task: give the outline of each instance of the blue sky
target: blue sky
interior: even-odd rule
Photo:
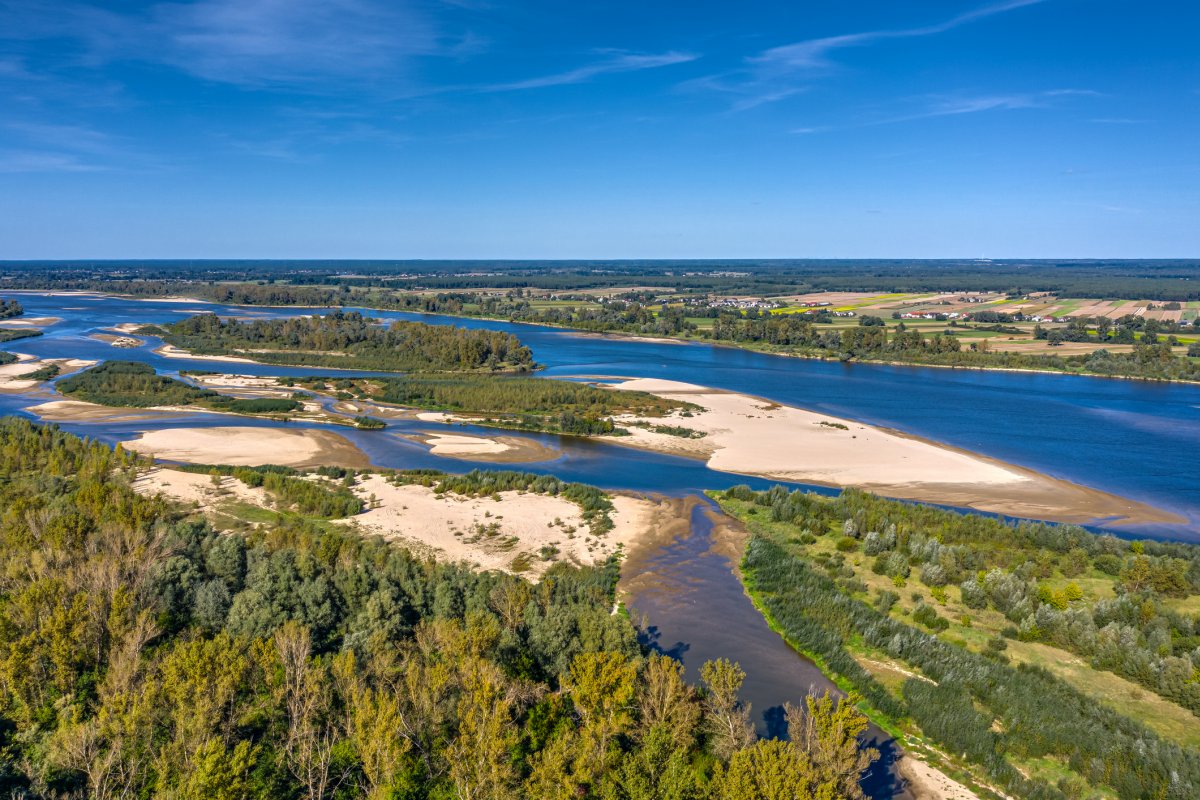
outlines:
[[[1175,0],[1074,0],[814,2],[510,2],[479,0],[211,0],[155,3],[0,0],[0,258],[243,257],[261,258],[1200,257],[1200,4]]]

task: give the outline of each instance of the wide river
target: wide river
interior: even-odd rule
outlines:
[[[1042,374],[834,363],[773,356],[726,347],[597,336],[538,326],[406,313],[363,311],[371,316],[510,331],[531,348],[546,377],[649,377],[676,380],[745,393],[901,431],[976,452],[1172,511],[1188,520],[1184,524],[1115,529],[1117,534],[1200,542],[1200,493],[1194,473],[1200,465],[1200,386]],[[709,551],[707,515],[698,509],[690,536],[666,546],[649,562],[661,579],[631,603],[649,619],[657,645],[681,657],[692,673],[704,659],[720,653],[740,660],[748,674],[746,693],[760,727],[769,730],[783,700],[798,700],[812,686],[829,685],[818,671],[795,655],[767,628],[742,593],[726,559]],[[193,302],[154,302],[88,295],[21,295],[27,317],[60,317],[41,337],[8,343],[4,349],[43,357],[118,358],[148,362],[161,371],[229,369],[243,374],[327,374],[331,371],[165,358],[151,352],[157,341],[137,349],[116,349],[89,336],[123,322],[167,323],[202,310],[242,318],[292,316],[316,310],[224,306]],[[711,471],[700,462],[571,438],[532,434],[562,451],[562,457],[521,467],[603,487],[684,495],[740,483],[763,487],[768,482]],[[453,472],[494,465],[431,456],[423,445],[392,435],[338,429],[380,465],[399,468],[434,467]],[[181,414],[178,418],[128,423],[64,423],[63,428],[115,444],[152,427],[276,423],[207,414]],[[45,391],[35,395],[0,395],[0,414],[19,413],[34,400],[50,399]],[[431,428],[428,424],[398,420],[388,432]],[[885,775],[871,787],[873,796],[890,796]]]

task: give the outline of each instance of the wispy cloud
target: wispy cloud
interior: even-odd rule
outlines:
[[[962,96],[933,95],[923,98],[925,107],[919,111],[878,120],[870,124],[885,124],[937,117],[971,114],[994,111],[1046,108],[1061,98],[1080,97],[1098,97],[1100,93],[1092,90],[1070,89],[1055,89],[1036,92]]]
[[[8,172],[51,171],[97,171],[121,168],[144,168],[154,166],[153,162],[134,149],[124,140],[90,127],[28,120],[14,120],[0,123],[0,146],[7,145],[2,151],[5,165],[1,169]]]
[[[309,84],[318,80],[352,78],[356,76],[397,77],[409,57],[437,53],[441,45],[430,23],[406,3],[385,3],[362,0],[204,0],[189,4],[164,3],[153,8],[147,28],[166,46],[158,50],[163,58],[181,69],[211,80],[243,84]]]
[[[28,173],[63,172],[75,173],[104,171],[105,167],[91,163],[86,163],[76,156],[69,154],[30,150],[16,150],[0,149],[0,173]]]
[[[513,82],[493,84],[483,87],[483,91],[499,92],[504,91],[517,91],[581,83],[602,75],[637,71],[674,65],[693,61],[698,57],[693,54],[673,51],[659,54],[618,53],[601,60],[567,71]]]
[[[0,6],[0,39],[23,40],[58,39],[75,43],[77,64],[95,66],[122,61],[139,61],[166,64],[202,79],[251,87],[278,86],[317,91],[335,84],[343,88],[394,84],[408,77],[413,57],[429,55],[452,55],[478,47],[480,41],[465,34],[448,35],[441,32],[423,6],[411,0],[196,0],[192,2],[158,2],[138,11],[107,8],[78,0],[50,4],[18,0]]]
[[[1037,4],[1046,0],[1010,0],[968,11],[943,22],[930,25],[899,29],[868,31],[807,40],[769,49],[748,60],[753,64],[770,71],[788,71],[821,69],[834,66],[827,56],[833,51],[850,47],[867,45],[878,41],[922,37],[944,33],[971,22],[1020,8]]]
[[[836,51],[848,48],[867,46],[881,41],[925,37],[941,34],[975,21],[1042,2],[1046,0],[1008,0],[975,9],[935,24],[905,28],[867,31],[810,39],[770,48],[747,58],[743,68],[719,75],[709,76],[680,84],[683,89],[708,89],[743,97],[733,103],[731,110],[742,111],[788,98],[804,90],[803,82],[835,70],[837,65],[830,56]]]

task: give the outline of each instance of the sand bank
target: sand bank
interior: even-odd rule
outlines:
[[[857,487],[890,497],[939,503],[1020,517],[1083,523],[1096,520],[1137,523],[1178,523],[1182,519],[1150,506],[965,451],[892,431],[743,395],[674,381],[639,379],[619,383],[617,387],[698,404],[703,410],[684,418],[677,411],[666,419],[617,417],[616,422],[678,425],[705,433],[703,438],[689,439],[629,426],[630,436],[610,439],[615,443],[704,459],[711,469],[772,479],[837,487]]]
[[[256,364],[253,360],[239,357],[219,355],[201,355],[192,353],[169,344],[164,344],[154,350],[155,353],[167,358],[211,361]]]
[[[120,422],[154,420],[176,417],[188,413],[199,413],[202,409],[178,408],[126,408],[105,406],[84,401],[62,399],[49,401],[23,409],[34,414],[44,421],[61,422]]]
[[[62,321],[62,317],[46,316],[44,317],[23,317],[0,320],[0,327],[7,327],[11,328],[22,327],[47,327],[58,323]]]
[[[118,324],[107,329],[125,334],[136,333],[139,329],[147,326],[147,323],[126,322]]]
[[[906,753],[897,764],[897,770],[906,783],[906,787],[917,800],[979,800],[978,795],[962,784],[954,780],[927,763]]]
[[[97,362],[78,359],[50,359],[40,360],[31,355],[14,353],[20,360],[0,367],[0,393],[17,393],[34,388],[42,382],[24,377],[43,367],[53,364],[58,364],[62,372],[67,372],[93,365]]]
[[[100,333],[91,334],[89,338],[96,340],[105,342],[115,347],[122,348],[135,348],[140,347],[145,344],[145,340],[129,336]]]
[[[522,463],[551,460],[559,457],[562,453],[535,440],[514,436],[502,436],[488,437],[460,434],[449,434],[429,432],[422,432],[412,435],[404,435],[405,438],[428,445],[432,454],[445,457],[500,463]]]
[[[536,578],[558,560],[579,564],[600,563],[647,532],[654,514],[655,502],[624,495],[612,497],[614,529],[601,536],[592,536],[578,505],[560,497],[512,491],[499,493],[499,502],[491,497],[473,498],[446,493],[437,495],[431,488],[417,485],[395,486],[378,474],[362,479],[355,491],[365,499],[375,498],[375,507],[342,522],[356,527],[365,534],[378,535],[441,560],[470,562],[485,570],[504,570]]]
[[[219,484],[214,484],[212,477],[206,474],[185,472],[155,466],[140,473],[133,483],[133,489],[143,495],[162,494],[173,500],[193,505],[203,511],[213,511],[222,503],[233,501],[243,502],[268,509],[272,505],[268,494],[261,487],[253,488],[247,486],[241,481],[230,476],[220,478]]]
[[[145,432],[137,439],[121,443],[125,448],[160,459],[190,463],[256,466],[268,464],[299,467],[303,466],[336,465],[352,467],[365,467],[370,465],[367,456],[347,439],[329,431],[267,427],[214,427],[210,428],[172,428]]]

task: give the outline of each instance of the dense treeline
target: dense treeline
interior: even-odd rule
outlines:
[[[271,363],[392,371],[409,370],[527,370],[535,367],[531,352],[509,333],[398,321],[384,327],[356,312],[336,312],[329,315],[245,322],[204,313],[171,325],[163,335],[163,341],[199,354],[251,354],[255,360]]]
[[[55,386],[60,393],[85,401],[109,406],[142,408],[160,406],[179,406],[194,405],[216,410],[247,414],[284,413],[296,410],[303,406],[299,401],[289,398],[234,398],[159,374],[150,366],[141,362],[119,361],[107,361],[59,381]]]
[[[797,535],[790,541],[758,531],[747,548],[743,567],[752,593],[789,640],[820,657],[827,666],[847,679],[876,708],[893,719],[909,718],[950,752],[964,752],[1010,792],[1023,797],[1059,797],[1059,791],[1027,779],[1005,756],[1060,759],[1095,787],[1109,786],[1123,798],[1189,798],[1200,783],[1200,755],[1159,739],[1144,728],[1073,689],[1041,669],[1009,665],[993,652],[981,655],[943,641],[887,613],[897,596],[882,592],[872,604],[838,561],[809,562],[797,544],[825,534],[859,539],[865,553],[899,575],[925,575],[931,588],[945,586],[955,578],[974,581],[989,564],[998,564],[982,579],[1003,599],[1015,592],[1031,611],[1040,601],[1024,593],[1029,575],[1083,561],[1122,558],[1156,560],[1177,576],[1182,561],[1194,581],[1195,547],[1141,542],[1132,557],[1129,543],[1090,534],[1077,527],[1033,524],[1009,525],[993,519],[884,500],[850,490],[833,499],[776,487],[765,493],[739,487],[728,492],[726,501],[768,511],[771,521],[784,523]],[[921,672],[904,683],[901,696],[894,695],[858,663],[847,648],[853,640]],[[925,615],[914,613],[912,618],[928,627],[937,614],[929,605]],[[1041,607],[1052,608],[1059,599],[1044,593]],[[1147,596],[1138,594],[1138,612]]]
[[[690,408],[688,404],[656,397],[644,392],[601,388],[577,382],[553,379],[482,375],[410,375],[402,377],[370,378],[297,378],[290,381],[320,391],[332,391],[343,397],[361,398],[405,406],[478,416],[480,423],[520,429],[556,432],[579,435],[600,435],[618,433],[611,416],[618,414],[636,414],[642,416],[662,416],[673,410]]]
[[[728,260],[588,261],[235,261],[7,262],[0,265],[0,277],[8,288],[111,291],[145,296],[198,295],[221,302],[232,302],[243,285],[290,285],[330,287],[339,292],[362,288],[397,287],[408,289],[538,288],[563,291],[649,285],[665,291],[763,295],[820,291],[919,292],[961,291],[1054,292],[1069,297],[1182,300],[1200,299],[1197,282],[1200,266],[1195,260],[1047,261],[906,260],[902,259],[842,260]],[[292,304],[284,295],[273,304]]]
[[[44,335],[42,331],[38,329],[22,328],[24,329],[14,329],[0,328],[0,343],[6,343],[39,336]]]
[[[137,462],[130,455],[11,417],[0,422],[0,685],[0,789],[13,797],[176,797],[185,800],[252,798],[628,798],[686,798],[860,797],[857,780],[873,756],[857,745],[867,722],[849,704],[811,697],[805,711],[786,709],[795,742],[755,742],[747,710],[736,697],[745,674],[724,659],[704,665],[700,691],[685,683],[681,665],[666,656],[643,654],[627,617],[610,613],[617,568],[576,569],[557,564],[536,587],[516,577],[421,560],[380,540],[295,525],[262,529],[245,538],[216,532],[203,522],[180,517],[160,499],[138,496],[129,486]]]
[[[827,358],[894,361],[903,363],[965,367],[1023,369],[1169,380],[1200,380],[1200,362],[1186,357],[1175,356],[1168,341],[1138,337],[1131,353],[1114,353],[1102,348],[1103,341],[1122,343],[1127,340],[1120,332],[1127,329],[1120,326],[1103,340],[1096,339],[1098,349],[1091,354],[1066,356],[987,351],[986,344],[964,348],[956,337],[947,333],[937,333],[927,336],[919,331],[898,329],[890,332],[882,326],[860,326],[838,330],[822,330],[795,315],[753,314],[719,319],[708,336],[715,340],[768,345],[784,351]],[[1132,332],[1138,327],[1130,326],[1129,342],[1133,343]]]
[[[18,317],[24,314],[24,310],[20,302],[14,299],[0,299],[0,319],[9,319]]]

